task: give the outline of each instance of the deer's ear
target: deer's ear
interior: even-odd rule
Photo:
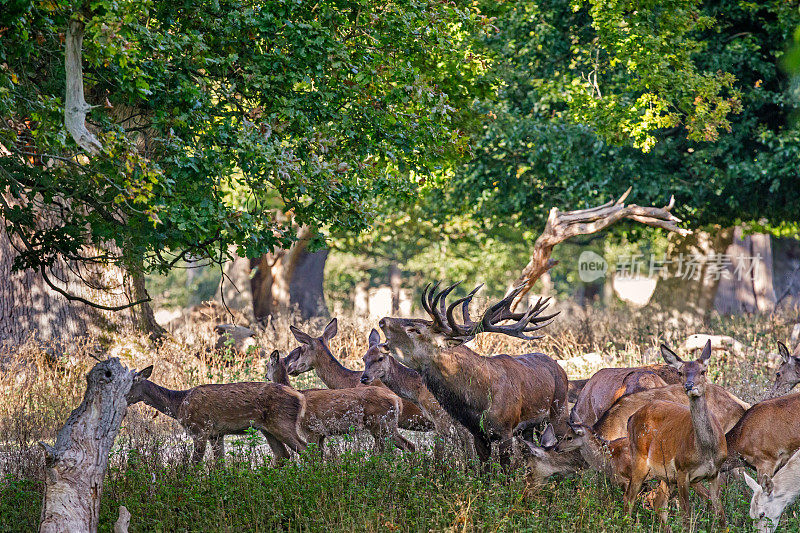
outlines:
[[[323,333],[323,337],[326,341],[330,341],[338,332],[338,322],[337,318],[333,318],[326,327]]]
[[[463,344],[467,341],[464,340],[455,338],[445,338],[443,342],[449,348],[454,348]]]
[[[548,424],[543,432],[540,440],[540,444],[545,448],[550,448],[554,447],[558,443],[557,438],[552,424]]]
[[[707,364],[711,356],[712,351],[711,342],[710,338],[705,345],[701,353],[700,360],[705,366]]]
[[[762,490],[762,488],[755,479],[754,479],[745,472],[743,472],[743,476],[748,487],[752,490],[755,495]]]
[[[147,367],[138,372],[137,373],[134,379],[134,381],[139,381],[148,379],[151,375],[153,370],[153,365],[151,365]]]
[[[685,362],[676,354],[665,345],[663,343],[660,348],[662,356],[666,363],[676,369],[680,369]]]
[[[274,364],[278,363],[280,358],[280,353],[276,348],[270,355],[270,361]]]
[[[370,347],[371,347],[380,343],[380,336],[379,332],[375,329],[373,328],[370,333],[368,339],[368,343]]]
[[[306,333],[300,330],[294,326],[290,326],[290,330],[295,338],[299,343],[304,344],[310,345],[313,343],[313,339]]]
[[[784,363],[786,363],[790,362],[791,358],[791,356],[785,344],[779,341],[778,340],[779,352],[779,353]]]

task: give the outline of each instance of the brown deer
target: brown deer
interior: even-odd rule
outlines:
[[[605,368],[598,371],[591,377],[583,387],[577,397],[573,410],[584,425],[592,426],[620,397],[644,390],[680,383],[677,374],[671,367],[662,364],[627,368]]]
[[[645,390],[621,397],[607,410],[593,426],[593,431],[600,437],[608,441],[627,436],[628,419],[641,408],[657,400],[671,401],[687,406],[691,403],[681,384],[677,384],[659,388]],[[707,383],[705,395],[709,408],[721,425],[724,431],[730,430],[739,420],[750,406],[725,389],[712,383]]]
[[[414,445],[398,432],[398,416],[402,407],[400,398],[385,387],[365,386],[364,387],[337,389],[312,389],[300,391],[306,400],[306,409],[300,423],[302,429],[308,440],[316,443],[321,451],[326,437],[349,434],[354,430],[362,430],[369,431],[375,439],[376,447],[380,453],[386,452],[385,443],[387,437],[402,450],[414,451]],[[276,349],[267,360],[266,375],[271,381],[288,386],[289,381],[285,363]]]
[[[795,349],[795,353],[791,355],[785,344],[778,342],[780,355],[783,361],[776,372],[774,384],[769,393],[770,397],[775,397],[781,395],[788,394],[800,381],[800,345]]]
[[[800,420],[797,415],[800,411],[800,393],[793,393],[757,403],[747,410],[738,422],[726,435],[729,452],[732,457],[738,457],[757,470],[759,484],[768,490],[770,485],[770,479],[789,459],[800,447]],[[782,343],[779,347],[783,355],[789,352]]]
[[[583,469],[587,466],[579,450],[575,450],[564,452],[559,452],[554,449],[558,443],[552,424],[548,424],[541,436],[538,447],[528,440],[520,439],[523,444],[521,451],[527,467],[526,483],[530,487],[542,485],[548,477],[560,474],[571,474]]]
[[[289,458],[284,443],[297,453],[305,449],[307,443],[300,435],[300,422],[305,412],[306,404],[304,397],[289,387],[270,383],[252,382],[201,385],[187,390],[171,390],[160,386],[146,379],[152,373],[152,366],[141,371],[142,379],[134,384],[127,396],[128,406],[141,401],[179,422],[187,431],[194,441],[193,462],[198,463],[202,460],[210,439],[216,460],[224,460],[224,435],[242,434],[251,427],[260,430],[266,438],[276,459]]]
[[[711,343],[707,342],[699,359],[685,362],[663,344],[660,350],[666,362],[678,370],[685,392],[689,399],[689,407],[668,401],[658,400],[646,405],[634,413],[628,421],[628,436],[631,453],[631,467],[630,482],[625,493],[624,503],[628,514],[632,513],[633,504],[645,479],[650,475],[670,485],[676,484],[685,525],[688,525],[690,514],[689,486],[704,479],[709,481],[711,502],[718,517],[724,524],[725,516],[720,497],[720,469],[727,456],[727,448],[724,430],[708,406],[706,395],[706,371],[711,352]],[[660,498],[658,509],[664,519],[663,507],[664,498]]]
[[[338,321],[334,317],[325,328],[322,336],[315,338],[293,326],[289,327],[300,346],[291,351],[285,358],[286,367],[289,374],[295,376],[315,369],[317,374],[326,386],[331,389],[355,388],[361,385],[360,380],[362,372],[351,370],[345,367],[334,357],[329,348],[329,343],[338,331]],[[432,421],[428,420],[417,405],[410,401],[402,399],[402,410],[399,421],[400,427],[404,429],[422,431],[430,431],[434,429]],[[375,382],[374,386],[384,386],[381,382]]]
[[[411,401],[418,405],[425,417],[433,422],[437,434],[442,438],[436,438],[434,446],[434,457],[443,458],[445,442],[460,436],[463,428],[448,415],[425,385],[419,373],[399,363],[390,353],[386,345],[380,342],[380,335],[377,330],[372,329],[368,338],[369,346],[363,357],[365,367],[360,379],[360,383],[368,385],[377,381],[381,382],[401,398]]]
[[[514,357],[505,354],[485,357],[462,345],[481,332],[495,332],[526,339],[536,339],[528,334],[548,324],[552,316],[540,316],[547,303],[540,301],[520,314],[510,311],[510,304],[523,287],[518,287],[497,303],[488,308],[478,322],[472,322],[468,309],[470,301],[480,287],[446,307],[445,299],[457,284],[437,292],[438,285],[426,287],[422,297],[422,305],[432,320],[382,317],[379,324],[387,340],[388,348],[401,362],[420,372],[427,387],[450,415],[468,429],[473,436],[476,451],[483,462],[491,456],[491,443],[499,441],[500,460],[503,465],[509,464],[513,432],[521,423],[530,424],[551,420],[557,433],[566,429],[568,384],[566,373],[555,361],[543,354],[527,354]],[[453,311],[461,304],[462,323],[457,322]],[[497,325],[505,320],[513,320],[509,325]]]

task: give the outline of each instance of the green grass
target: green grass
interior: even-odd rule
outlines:
[[[658,531],[657,517],[638,503],[633,519],[623,517],[620,490],[610,485],[601,475],[590,472],[554,480],[542,488],[525,495],[521,469],[507,475],[499,471],[484,475],[473,469],[438,463],[424,453],[367,456],[359,452],[346,452],[322,462],[313,454],[275,468],[241,455],[230,457],[226,467],[150,464],[131,451],[121,467],[109,468],[101,504],[100,531],[110,531],[117,516],[118,506],[123,504],[132,512],[131,532],[240,531],[532,531],[538,532],[601,531]],[[42,484],[31,480],[0,480],[0,531],[34,531],[38,526]],[[724,491],[730,531],[747,531],[752,527],[748,514],[748,491],[740,481],[734,481]],[[695,496],[697,531],[717,530],[709,507]],[[782,522],[782,531],[800,531],[800,521],[790,507]],[[680,530],[679,514],[673,501],[671,514],[676,530]]]

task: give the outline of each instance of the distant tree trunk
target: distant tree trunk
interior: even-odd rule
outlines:
[[[47,285],[39,272],[31,270],[12,271],[13,262],[21,243],[14,247],[5,229],[0,229],[0,343],[13,346],[23,342],[32,335],[43,341],[57,341],[67,345],[71,339],[89,334],[97,334],[114,326],[135,325],[149,332],[158,331],[150,306],[146,304],[118,312],[101,310],[77,301],[70,301]],[[69,264],[61,261],[49,270],[49,278],[69,293],[106,306],[124,305],[139,299],[146,294],[143,277],[131,277],[122,269],[115,266]]]
[[[704,318],[714,307],[714,301],[721,276],[716,258],[723,255],[732,241],[733,233],[731,228],[717,228],[711,232],[699,230],[685,237],[670,236],[670,242],[662,275],[658,280],[648,307],[683,317],[691,321]]]
[[[219,300],[231,309],[235,309],[243,314],[248,322],[252,322],[254,318],[254,301],[253,292],[251,286],[251,261],[246,258],[240,257],[236,255],[232,248],[230,251],[234,259],[225,266],[217,295]]]
[[[402,273],[396,261],[391,261],[389,267],[389,283],[391,290],[391,313],[394,317],[399,313],[400,307],[400,293],[402,285]]]
[[[753,234],[745,236],[740,225],[734,229],[733,241],[724,253],[731,263],[726,266],[726,274],[720,281],[715,302],[716,310],[724,314],[734,314],[759,312],[764,313],[773,311],[776,304],[776,297],[773,285],[773,262],[770,236],[765,234]]]
[[[328,249],[309,253],[308,248],[313,233],[310,227],[304,226],[298,229],[298,240],[288,249],[280,250],[249,261],[252,272],[251,285],[255,320],[264,320],[269,317],[283,315],[295,310],[299,311],[303,319],[319,316],[328,317],[329,313],[325,302],[323,289],[324,269],[328,254]]]

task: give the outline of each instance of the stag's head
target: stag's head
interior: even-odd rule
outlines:
[[[749,513],[751,518],[755,521],[755,526],[757,531],[767,533],[771,533],[776,529],[786,503],[780,498],[776,498],[773,493],[774,489],[771,484],[765,489],[754,479],[745,472],[743,473],[746,483],[753,492],[751,500]]]
[[[127,405],[132,405],[144,400],[144,382],[151,376],[153,369],[153,364],[137,372],[134,376],[133,382],[130,390],[126,396]]]
[[[291,331],[300,346],[291,351],[285,359],[286,370],[290,375],[295,376],[311,370],[317,367],[321,357],[332,357],[329,348],[329,343],[338,331],[338,323],[336,318],[333,318],[325,328],[323,334],[319,337],[314,337],[293,326],[289,326]]]
[[[383,379],[388,371],[390,362],[388,358],[390,355],[386,344],[380,342],[380,335],[377,330],[372,329],[368,338],[369,346],[363,357],[365,366],[360,381],[363,384],[369,384],[378,379]]]
[[[661,344],[661,354],[667,364],[676,369],[683,385],[687,395],[691,397],[699,397],[704,395],[707,382],[706,377],[707,367],[711,354],[711,341],[709,340],[705,345],[702,351],[700,358],[693,361],[684,361],[676,354],[665,345]]]
[[[778,342],[780,355],[782,359],[781,364],[776,372],[776,377],[771,392],[771,396],[776,396],[788,393],[798,383],[800,383],[800,357],[791,354],[784,343]]]
[[[481,286],[477,287],[467,295],[447,305],[446,298],[456,288],[458,282],[439,291],[437,282],[432,288],[429,284],[423,292],[421,304],[432,320],[383,317],[378,323],[387,340],[386,345],[393,355],[412,368],[420,369],[444,350],[455,347],[467,342],[482,332],[495,332],[530,340],[540,338],[529,334],[547,325],[555,315],[540,316],[547,306],[547,301],[540,300],[533,306],[529,306],[525,312],[517,313],[510,310],[514,298],[523,290],[522,285],[513,290],[504,298],[487,309],[478,321],[473,321],[470,316],[469,306],[472,299]],[[460,306],[461,321],[454,315]],[[512,321],[508,324],[498,325],[506,321]]]

